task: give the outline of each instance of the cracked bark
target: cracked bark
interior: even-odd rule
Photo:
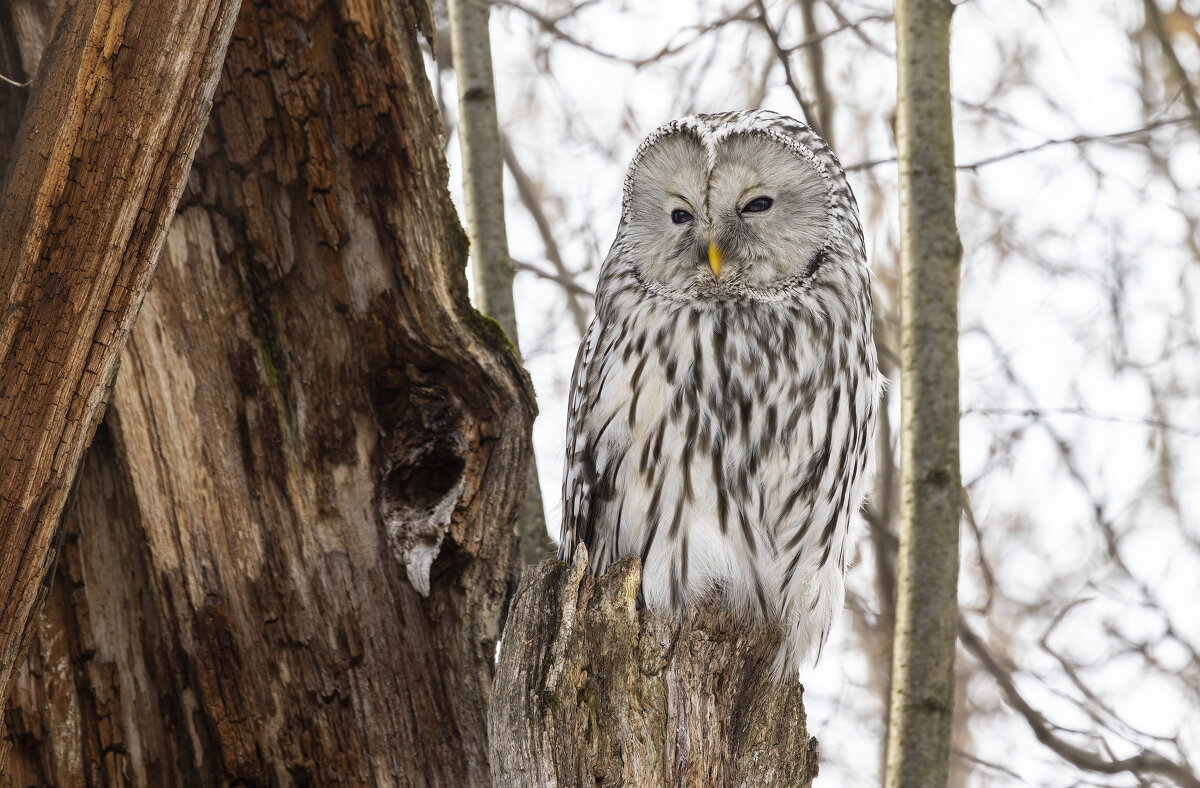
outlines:
[[[454,71],[458,85],[459,109],[459,137],[462,156],[466,217],[475,285],[474,295],[480,311],[495,319],[516,347],[520,347],[513,292],[514,268],[508,252],[504,203],[501,137],[498,125],[489,31],[490,0],[448,0],[448,10]],[[524,508],[517,525],[523,560],[529,565],[554,554],[554,545],[547,532],[543,501],[535,459],[530,459]]]
[[[0,699],[6,698],[30,624],[44,597],[60,539],[60,522],[70,487],[101,416],[117,361],[147,288],[204,125],[237,8],[237,0],[136,0],[121,5],[107,0],[81,0],[65,7],[54,46],[25,97],[11,84],[0,106],[10,115],[0,130],[10,135],[0,205],[0,521],[5,538],[0,546]],[[7,67],[20,62],[18,29],[5,27],[0,54]],[[2,17],[11,23],[14,9],[5,7]]]
[[[113,389],[108,417],[87,457],[67,519],[64,558],[8,705],[9,785],[336,785],[469,786],[490,784],[485,714],[499,629],[519,559],[514,530],[529,460],[532,395],[515,354],[467,302],[466,244],[448,195],[440,125],[417,40],[433,26],[426,2],[298,2],[242,4],[216,93],[214,110]]]
[[[585,572],[585,550],[572,566],[550,559],[525,570],[505,632],[489,716],[491,756],[497,786],[588,786],[595,785],[735,787],[808,786],[817,773],[818,742],[808,735],[799,682],[772,685],[769,669],[779,643],[777,632],[747,629],[714,608],[694,610],[681,619],[651,615],[637,605],[640,565],[633,557],[617,562],[598,580]]]

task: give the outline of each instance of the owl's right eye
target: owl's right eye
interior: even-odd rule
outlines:
[[[672,211],[671,216],[673,223],[678,224],[683,224],[693,220],[693,215],[682,209],[676,209]]]

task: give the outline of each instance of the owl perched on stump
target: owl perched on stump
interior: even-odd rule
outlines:
[[[849,523],[867,488],[881,382],[873,338],[870,281],[857,205],[839,162],[822,139],[799,121],[764,110],[688,116],[657,129],[638,147],[627,172],[618,234],[600,272],[595,317],[579,348],[570,392],[560,558],[570,561],[577,544],[587,545],[591,572],[600,573],[613,561],[631,553],[642,558],[642,598],[652,611],[678,611],[694,600],[713,599],[753,620],[776,623],[784,634],[776,674],[792,675],[821,648],[843,600]]]

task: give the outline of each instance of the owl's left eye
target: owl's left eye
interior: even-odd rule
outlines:
[[[742,210],[743,213],[763,212],[768,210],[773,204],[773,200],[765,196],[760,196],[755,198],[745,205]]]
[[[678,224],[683,224],[693,220],[693,215],[682,209],[676,209],[672,211],[671,216],[673,223]]]

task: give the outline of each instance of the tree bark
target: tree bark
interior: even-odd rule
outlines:
[[[530,454],[531,390],[510,345],[467,303],[466,245],[448,196],[440,126],[417,39],[433,27],[426,2],[247,2],[238,18],[211,119],[148,297],[121,363],[104,432],[88,457],[68,520],[68,550],[10,705],[11,785],[335,785],[472,786],[489,784],[486,714],[497,636],[519,561],[514,531]]]
[[[680,618],[651,615],[637,604],[641,564],[634,558],[622,559],[597,580],[586,572],[586,551],[581,551],[572,566],[551,559],[525,571],[505,632],[489,718],[493,772],[498,786],[591,786],[595,785],[733,787],[808,786],[818,771],[818,741],[808,736],[799,682],[773,684],[768,676],[779,643],[777,631],[749,630],[718,609],[698,609]]]
[[[66,7],[57,38],[34,83],[8,162],[0,208],[0,459],[0,520],[5,530],[0,552],[0,699],[5,698],[29,624],[44,593],[57,549],[61,518],[69,489],[102,413],[116,363],[151,277],[192,158],[209,113],[211,98],[237,9],[237,0],[140,0],[119,4],[106,0],[82,0]],[[16,36],[5,34],[6,60],[12,62]]]
[[[961,249],[955,222],[955,170],[949,70],[950,25],[953,6],[948,0],[898,0],[896,11],[899,74],[897,124],[901,222],[901,369],[902,391],[900,539],[891,705],[887,754],[887,787],[922,788],[947,784],[954,703],[958,552],[960,501],[957,295]]]

